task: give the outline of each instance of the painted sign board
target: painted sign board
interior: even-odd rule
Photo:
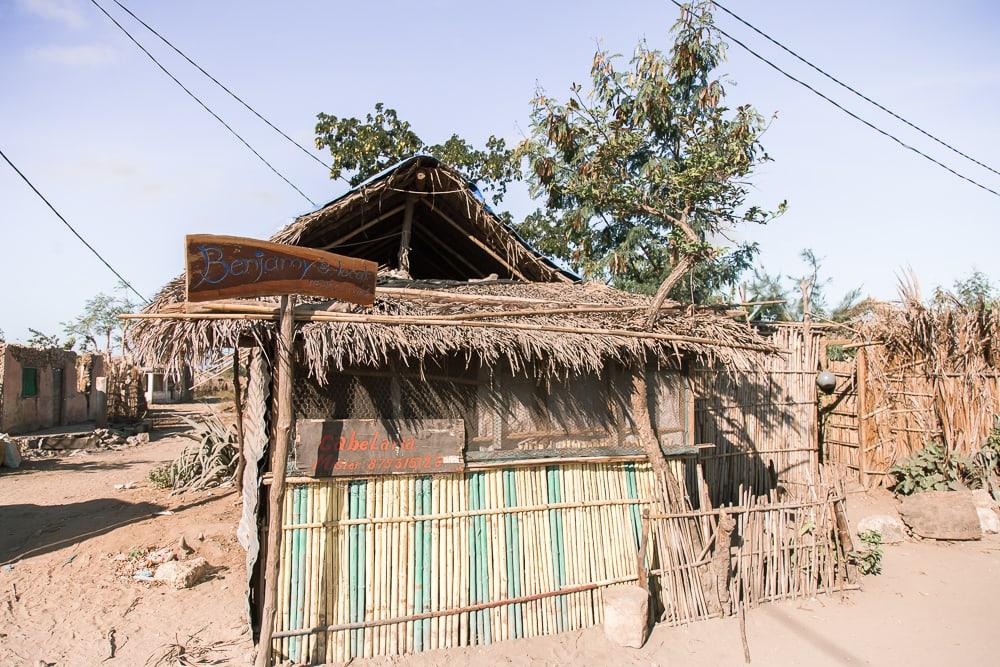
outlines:
[[[384,420],[351,419],[341,420],[299,419],[296,424],[295,460],[296,474],[313,477],[362,476],[393,474],[423,474],[457,472],[464,470],[465,429],[463,420],[415,419]]]
[[[367,306],[373,303],[378,266],[375,262],[343,256],[315,249],[238,237],[200,234],[186,236],[187,300],[194,302],[224,298],[300,294],[330,298]]]

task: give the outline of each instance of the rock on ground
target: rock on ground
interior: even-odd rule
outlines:
[[[990,508],[977,507],[976,509],[979,519],[982,532],[989,534],[996,534],[1000,533],[1000,518],[994,510]]]
[[[647,634],[649,594],[645,589],[639,586],[623,586],[605,589],[603,594],[604,606],[604,632],[608,639],[620,645],[633,648],[641,648],[645,642]]]
[[[917,536],[926,538],[946,540],[977,540],[982,538],[982,531],[979,517],[970,492],[929,491],[902,497],[900,513],[903,520]]]
[[[206,560],[200,557],[185,561],[169,561],[157,566],[152,579],[169,584],[178,589],[190,588],[198,583],[208,572],[209,566]]]
[[[867,516],[858,521],[856,528],[858,534],[868,531],[874,531],[880,535],[883,543],[890,544],[900,543],[906,540],[906,533],[904,524],[898,517],[885,514]]]

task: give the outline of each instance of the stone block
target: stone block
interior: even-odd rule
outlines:
[[[902,521],[896,516],[883,514],[866,516],[857,522],[856,529],[858,534],[868,531],[874,531],[880,535],[883,543],[888,544],[893,544],[905,541],[907,537],[905,527]]]
[[[902,497],[900,512],[902,519],[915,535],[926,538],[944,540],[977,540],[982,538],[982,531],[978,514],[970,492],[929,491]]]
[[[170,561],[160,564],[154,572],[153,579],[157,581],[161,581],[178,589],[190,588],[198,583],[209,572],[209,566],[206,560],[200,556],[186,561]]]
[[[649,601],[649,592],[639,586],[631,585],[606,588],[603,594],[604,606],[604,631],[609,640],[622,646],[633,648],[641,648],[647,637]]]

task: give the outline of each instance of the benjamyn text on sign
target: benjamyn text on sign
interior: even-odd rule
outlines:
[[[222,298],[254,297],[287,294],[302,294],[336,299],[367,306],[373,303],[378,268],[376,262],[343,256],[315,249],[238,237],[211,235],[187,235],[186,240],[187,301],[204,301]]]

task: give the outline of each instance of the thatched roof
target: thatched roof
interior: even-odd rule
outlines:
[[[372,308],[315,302],[300,306],[298,334],[310,372],[322,379],[328,370],[358,365],[383,367],[392,361],[418,365],[427,359],[454,356],[479,359],[485,364],[508,363],[513,369],[527,368],[557,376],[598,371],[611,360],[626,363],[652,359],[669,360],[691,355],[733,366],[747,366],[768,347],[748,326],[709,312],[671,307],[662,313],[648,336],[641,323],[651,298],[623,292],[592,283],[560,284],[498,282],[467,283],[393,280],[379,284]],[[274,331],[275,300],[252,300],[260,313],[233,320],[196,304],[185,305],[179,298],[172,305],[161,301],[152,308],[168,318],[133,321],[129,332],[142,363],[169,366],[183,355],[210,361],[220,348],[233,347],[250,337],[269,345]],[[393,323],[399,318],[419,319],[421,323]],[[527,314],[528,310],[550,311],[543,314]]]
[[[428,157],[408,159],[315,212],[302,216],[273,237],[272,241],[332,250],[378,262],[383,267],[373,307],[367,308],[340,303],[305,302],[297,312],[304,359],[315,376],[323,378],[328,370],[357,365],[378,366],[392,363],[421,364],[425,359],[454,356],[557,375],[597,372],[610,361],[666,360],[692,354],[729,365],[746,366],[769,347],[748,327],[709,311],[694,311],[669,301],[650,332],[641,325],[651,298],[580,281],[540,255],[485,206],[474,187],[457,172]],[[274,330],[274,300],[245,300],[212,306],[185,303],[183,275],[169,283],[145,310],[155,318],[132,321],[129,336],[141,364],[174,367],[183,356],[197,363],[212,360],[220,352],[252,337],[269,346]],[[410,279],[396,279],[401,205],[416,192]],[[241,310],[241,318],[221,314]]]
[[[459,172],[429,156],[415,156],[387,169],[314,212],[302,216],[272,237],[274,242],[318,248],[374,261],[385,266],[395,266],[407,198],[415,198],[411,246],[411,275],[416,278],[460,279],[496,277],[541,282],[572,282],[578,278],[541,255],[522,239],[487,206],[477,188]]]

